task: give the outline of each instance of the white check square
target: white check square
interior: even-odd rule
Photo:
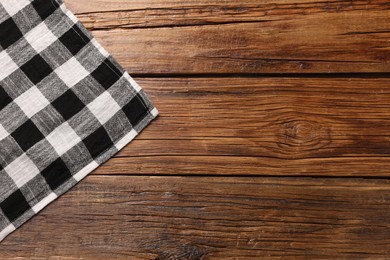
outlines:
[[[0,124],[0,141],[7,137],[9,134],[5,128]]]
[[[39,174],[39,170],[26,154],[22,154],[21,156],[16,159],[11,163],[4,168],[4,169],[10,177],[11,177],[18,188],[22,187],[25,184]]]
[[[4,49],[3,51],[0,52],[0,80],[2,80],[7,77],[12,73],[18,69],[18,67],[17,65],[7,53]]]
[[[68,123],[69,122],[65,122],[59,126],[49,134],[46,138],[48,141],[53,147],[58,154],[60,156],[67,152],[69,150],[81,141],[80,137],[79,137]]]
[[[109,92],[103,92],[102,94],[95,99],[90,103],[87,106],[94,115],[99,121],[102,124],[106,123],[109,119],[113,117],[120,109],[119,105],[118,104],[112,97]]]
[[[17,13],[30,3],[30,1],[26,0],[19,0],[15,1],[9,0],[4,0],[6,1],[1,1],[1,4],[10,16],[12,16]]]
[[[14,101],[29,118],[30,118],[49,104],[49,101],[42,94],[36,86],[32,87],[14,100]]]
[[[50,31],[44,22],[42,22],[26,34],[25,38],[35,51],[36,49],[37,53],[39,53],[44,50],[57,40],[56,36]]]
[[[89,75],[88,71],[79,63],[75,57],[73,57],[70,59],[62,65],[55,70],[56,73],[65,84],[70,88],[77,84],[80,81]]]

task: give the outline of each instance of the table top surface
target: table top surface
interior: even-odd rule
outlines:
[[[59,259],[251,259],[278,257],[299,258],[387,258],[390,254],[390,17],[389,1],[365,1],[269,0],[223,0],[184,1],[176,0],[64,0],[67,6],[144,89],[160,111],[160,115],[132,142],[84,180],[3,241],[0,247],[0,259],[46,258]]]

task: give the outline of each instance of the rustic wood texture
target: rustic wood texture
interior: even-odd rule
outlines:
[[[3,241],[0,246],[0,259],[267,259],[271,258],[324,259],[387,259],[390,254],[390,16],[390,1],[244,0],[131,0],[65,0],[66,4],[117,60],[128,70],[151,97],[161,114],[129,145],[75,187]]]
[[[69,4],[89,29],[95,30],[94,34],[104,45],[131,73],[142,74],[168,74],[239,73],[327,73],[350,72],[390,72],[390,27],[390,11],[388,1],[295,1],[277,0],[260,2],[231,0],[225,1],[182,1],[178,0],[164,1],[149,0],[145,1],[86,1],[68,0]]]
[[[390,145],[390,78],[284,78],[136,78],[140,85],[147,86],[148,92],[161,112],[160,119],[155,122],[130,145],[94,173],[99,174],[224,174],[243,175],[305,175],[390,177],[389,157]]]
[[[15,256],[26,259],[51,257],[56,259],[61,257],[75,259],[123,259],[127,258],[144,259],[213,259],[223,258],[236,259],[282,257],[297,257],[315,259],[334,259],[340,257],[355,259],[359,256],[370,256],[376,259],[390,255],[390,238],[388,234],[390,227],[390,205],[389,180],[286,178],[257,178],[243,177],[239,178],[185,177],[130,177],[92,176],[38,215],[19,232],[3,243],[0,257],[9,259]]]

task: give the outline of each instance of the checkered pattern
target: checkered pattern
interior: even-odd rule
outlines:
[[[60,0],[0,0],[0,241],[52,201],[68,190],[93,170],[111,157],[128,143],[159,113],[144,92],[122,67],[107,53]]]

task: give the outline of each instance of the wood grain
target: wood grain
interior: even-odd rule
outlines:
[[[98,40],[141,85],[160,111],[160,116],[126,147],[75,187],[2,242],[0,248],[0,259],[181,259],[270,259],[274,258],[313,259],[387,259],[390,254],[390,61],[390,10],[388,1],[256,0],[131,0],[65,0],[66,4]]]
[[[390,78],[270,78],[136,78],[155,102],[160,112],[159,119],[154,122],[140,136],[97,171],[94,174],[174,174],[269,175],[353,176],[390,176],[390,134]]]
[[[68,0],[69,6],[77,12],[80,19],[89,29],[94,30],[94,34],[98,39],[121,63],[132,74],[186,74],[233,73],[345,73],[368,72],[390,72],[390,53],[389,36],[390,12],[387,1],[303,1],[297,2],[282,0],[259,3],[251,1],[222,1],[218,4],[213,1],[205,1],[186,3],[179,1],[162,1],[154,7],[155,1],[126,2],[122,1],[85,1],[81,4],[74,0]]]
[[[94,0],[96,1],[88,0],[81,1],[73,0],[63,0],[76,14],[86,13],[113,12],[111,11],[123,12],[123,11],[143,9],[149,10],[153,8],[164,9],[179,9],[191,6],[205,7],[209,6],[226,7],[240,3],[240,7],[244,7],[246,5],[272,5],[276,7],[284,4],[288,5],[297,4],[295,5],[304,4],[320,4],[322,3],[326,10],[339,11],[355,5],[361,5],[367,10],[369,10],[375,6],[378,5],[386,6],[386,1],[381,0],[377,1],[355,1],[351,2],[337,1],[333,0],[333,1],[322,2],[321,0],[302,0],[298,1],[294,0],[269,0],[260,2],[256,0],[249,0],[242,2],[239,0],[189,0],[185,1],[179,0],[134,0],[130,1],[118,0]],[[231,12],[231,16],[238,15],[242,9],[236,9]]]
[[[108,177],[90,176],[69,193],[50,206],[2,243],[0,257],[8,259],[58,258],[75,259],[126,259],[246,259],[281,257],[313,259],[338,258],[358,259],[370,256],[376,259],[386,259],[390,253],[390,181],[364,179],[276,178],[148,177]]]

